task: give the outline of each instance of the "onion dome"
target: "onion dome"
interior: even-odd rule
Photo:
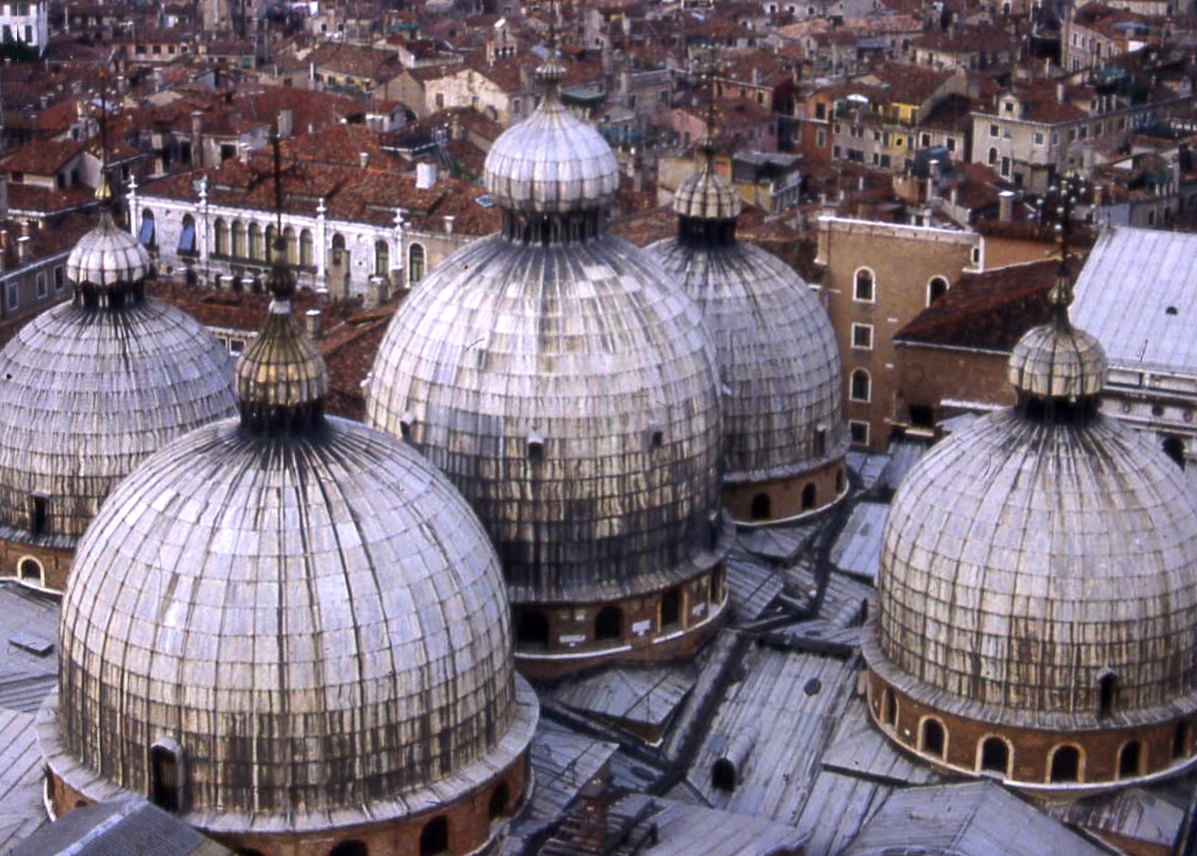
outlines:
[[[655,243],[647,249],[700,307],[716,344],[723,390],[725,485],[744,485],[801,475],[843,459],[849,439],[842,413],[841,372],[837,343],[827,314],[802,278],[782,260],[755,245],[735,240],[735,225],[740,206],[738,194],[713,168],[714,144],[709,134],[702,147],[702,168],[680,186],[673,205],[679,219],[678,236]],[[785,518],[800,510],[775,500],[773,517]],[[827,505],[839,491],[828,486],[815,506]],[[737,518],[747,519],[730,494],[725,501]]]
[[[485,162],[485,186],[494,203],[504,209],[529,213],[565,213],[599,209],[610,204],[619,187],[619,166],[611,148],[595,128],[572,113],[560,100],[558,86],[565,72],[550,51],[550,56],[537,72],[543,88],[542,101],[530,117],[507,130],[492,145]]]
[[[44,720],[39,738],[53,774],[91,801],[137,791],[179,811],[186,821],[242,846],[237,834],[327,835],[336,828],[401,820],[473,794],[500,775],[522,765],[538,713],[534,693],[513,674],[507,601],[497,557],[476,517],[445,477],[410,448],[358,423],[323,415],[324,369],[295,322],[275,264],[275,298],[262,334],[239,366],[242,416],[202,427],[151,456],[115,490],[82,541],[62,609],[58,719]],[[170,781],[163,785],[154,752],[169,756]]]
[[[189,430],[235,413],[231,361],[225,349],[195,320],[183,311],[143,296],[150,265],[144,249],[115,225],[106,208],[97,227],[80,240],[67,261],[74,299],[50,308],[22,328],[0,354],[0,538],[47,539],[66,547],[83,532],[107,494],[145,456]],[[31,502],[41,509],[31,515]]]
[[[542,69],[545,97],[533,117],[505,132],[491,149],[486,183],[505,208],[502,233],[473,243],[438,264],[396,311],[367,384],[367,422],[408,440],[450,476],[481,517],[500,553],[512,600],[517,603],[593,603],[657,592],[710,571],[722,558],[730,541],[719,512],[720,416],[714,350],[696,307],[646,254],[602,228],[606,202],[615,188],[614,159],[599,135],[569,114],[557,102],[555,62]],[[518,184],[513,163],[529,164],[529,173],[554,177],[549,184]],[[565,176],[597,176],[596,181],[565,182]],[[532,163],[552,164],[551,170],[531,171]]]
[[[1052,295],[1056,319],[1027,333],[1011,358],[1010,377],[1017,383],[1018,406],[988,416],[932,448],[908,474],[893,501],[883,535],[875,640],[864,646],[871,669],[894,688],[930,708],[998,726],[1080,732],[1159,725],[1197,711],[1197,504],[1180,469],[1145,437],[1100,414],[1097,398],[1105,371],[1104,354],[1092,337],[1071,327],[1067,314],[1071,287],[1064,272]],[[1087,746],[1090,780],[1106,765],[1108,780],[1136,775],[1102,760],[1112,749]],[[1169,764],[1170,732],[1162,748],[1143,749],[1157,768]],[[1020,767],[1033,768],[1032,748],[1016,749]]]

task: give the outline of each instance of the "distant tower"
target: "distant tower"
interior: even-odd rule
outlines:
[[[114,491],[80,545],[75,571],[63,603],[58,704],[43,711],[37,736],[48,766],[47,802],[55,816],[77,805],[139,794],[236,850],[271,856],[307,852],[384,855],[496,852],[503,819],[524,804],[531,786],[526,755],[539,712],[535,694],[513,670],[508,610],[499,563],[483,529],[453,486],[424,459],[386,434],[323,413],[329,378],[323,360],[291,314],[294,274],[285,266],[280,239],[269,281],[274,297],[262,334],[245,350],[236,370],[241,415],[192,432],[151,457]]]
[[[550,677],[617,660],[662,660],[688,655],[719,626],[727,604],[722,564],[734,531],[719,507],[720,414],[715,351],[696,306],[648,255],[606,232],[607,211],[619,184],[618,163],[601,135],[563,106],[558,90],[564,71],[552,52],[539,72],[544,98],[531,117],[507,130],[493,145],[486,162],[486,187],[503,214],[502,232],[453,253],[425,278],[395,314],[367,385],[367,420],[411,443],[446,473],[474,506],[500,553],[515,615],[517,661],[525,674]]]
[[[678,187],[673,206],[678,218],[678,236],[652,244],[648,249],[699,305],[717,346],[723,394],[724,505],[739,523],[764,524],[788,519],[826,507],[847,494],[847,480],[844,459],[849,442],[842,409],[840,360],[833,330],[826,312],[802,278],[781,260],[753,244],[737,241],[735,230],[741,203],[734,189],[714,171],[714,126],[709,117],[707,135],[700,145],[701,169]]]
[[[1064,262],[1051,295],[1055,319],[1028,332],[1012,352],[1007,373],[1017,392],[1017,406],[987,416],[933,448],[907,475],[892,504],[883,535],[877,615],[863,634],[870,712],[882,731],[899,745],[953,772],[995,775],[1021,790],[1044,792],[1109,788],[1186,770],[1194,764],[1193,728],[1197,725],[1197,502],[1176,465],[1147,439],[1100,413],[1100,397],[1109,366],[1100,343],[1068,321],[1073,288]]]

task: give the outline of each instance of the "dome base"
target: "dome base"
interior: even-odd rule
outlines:
[[[871,623],[862,636],[862,651],[868,665],[866,691],[869,716],[885,736],[901,750],[942,771],[974,777],[993,777],[1012,788],[1040,795],[1073,796],[1132,786],[1177,775],[1197,765],[1193,739],[1197,724],[1197,710],[1177,708],[1168,717],[1131,722],[1110,717],[1109,725],[1096,722],[1089,728],[1061,728],[1020,726],[994,719],[983,719],[950,709],[946,695],[899,673],[877,648]]]
[[[0,526],[0,579],[11,578],[34,589],[59,593],[64,592],[74,556],[76,540],[73,536],[21,537],[20,531],[7,526]]]
[[[723,505],[739,527],[753,527],[777,525],[795,521],[821,512],[839,503],[849,493],[849,483],[843,458],[833,460],[808,471],[773,479],[745,482],[724,477]]]
[[[603,665],[670,661],[690,657],[722,624],[729,606],[722,562],[709,572],[666,590],[647,595],[591,604],[523,604],[513,608],[513,623],[516,628],[516,666],[525,677],[534,680],[553,680]]]
[[[262,814],[210,811],[181,812],[180,819],[235,850],[250,849],[267,856],[288,856],[318,843],[321,853],[343,841],[361,841],[370,853],[382,856],[413,852],[430,825],[444,823],[448,845],[439,852],[460,856],[494,852],[504,832],[503,820],[521,811],[531,793],[532,782],[528,751],[538,718],[539,706],[531,686],[516,676],[516,716],[510,729],[486,755],[446,778],[398,795],[386,803],[344,807],[306,813]],[[143,795],[126,791],[67,755],[58,726],[57,696],[52,694],[38,714],[36,728],[39,746],[47,765],[46,804],[52,820],[75,807]]]

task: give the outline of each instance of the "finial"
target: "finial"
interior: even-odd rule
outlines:
[[[716,58],[716,49],[713,44],[707,52],[705,59],[701,65],[701,78],[707,87],[707,101],[704,113],[705,136],[699,143],[699,150],[704,156],[703,170],[714,172],[714,158],[717,151],[716,137],[717,131],[717,119],[715,78],[719,68]]]
[[[273,255],[271,268],[267,282],[268,287],[276,300],[288,302],[295,292],[296,278],[286,259],[286,243],[283,230],[282,216],[283,206],[281,168],[280,137],[276,129],[271,134],[270,140],[272,148],[273,160],[274,203],[276,219],[275,240],[271,248]]]
[[[1052,223],[1057,248],[1054,254],[1059,261],[1055,282],[1049,292],[1048,299],[1056,325],[1062,329],[1070,328],[1068,310],[1074,299],[1074,288],[1068,265],[1070,260],[1075,257],[1072,246],[1074,224],[1073,219],[1077,206],[1088,198],[1089,189],[1082,179],[1073,172],[1062,176],[1049,187],[1047,194],[1038,201],[1041,223]]]
[[[108,179],[109,154],[108,149],[107,125],[106,72],[102,69],[98,72],[100,103],[99,129],[101,140],[101,169],[99,181],[95,193],[95,199],[105,208],[110,207],[113,199],[113,192]]]
[[[546,41],[546,55],[544,63],[536,69],[537,76],[545,90],[542,97],[542,103],[546,104],[557,101],[557,88],[565,74],[565,69],[557,58],[558,48],[557,20],[558,10],[556,0],[549,5],[551,9],[548,34]]]

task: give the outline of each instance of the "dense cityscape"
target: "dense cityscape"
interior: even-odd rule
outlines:
[[[1197,225],[1197,14],[1166,0],[1011,0],[985,5],[949,0],[612,0],[511,4],[503,0],[197,0],[191,3],[0,3],[0,512],[0,853],[4,856],[917,856],[1196,856],[1197,843],[1197,536]]]

